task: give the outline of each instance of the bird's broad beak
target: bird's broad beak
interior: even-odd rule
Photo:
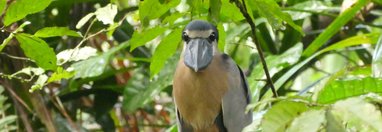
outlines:
[[[213,54],[213,48],[211,43],[206,39],[201,38],[197,38],[195,39],[191,39],[186,45],[186,47],[184,55],[184,61],[185,65],[192,69],[196,72],[202,70],[208,66],[212,60]]]

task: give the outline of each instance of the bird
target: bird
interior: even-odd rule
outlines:
[[[175,103],[177,124],[179,132],[239,132],[252,122],[252,112],[246,112],[246,106],[251,102],[250,93],[245,75],[240,68],[229,55],[223,53],[218,50],[218,43],[219,37],[217,28],[212,24],[203,20],[193,20],[184,27],[182,34],[183,49],[174,74],[173,83],[173,98]]]

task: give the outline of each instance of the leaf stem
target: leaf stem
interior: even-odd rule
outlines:
[[[260,58],[265,74],[267,78],[267,83],[269,83],[272,91],[273,93],[273,97],[278,97],[278,95],[275,88],[272,80],[270,76],[269,72],[264,56],[263,52],[261,48],[260,43],[256,37],[256,26],[254,22],[250,16],[247,11],[246,5],[244,1],[245,0],[242,0],[242,3],[238,1],[240,0],[234,0],[234,2],[236,5],[240,10],[243,15],[250,26],[251,27],[252,37],[253,39],[251,40],[255,43],[257,51],[258,51]]]

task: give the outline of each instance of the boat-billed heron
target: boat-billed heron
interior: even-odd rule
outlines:
[[[218,39],[218,32],[215,26],[205,21],[197,20],[193,20],[183,29],[182,38],[184,45],[183,50],[174,76],[173,85],[173,95],[177,112],[178,130],[184,132],[192,131],[211,132],[217,131],[240,132],[243,128],[251,123],[253,115],[249,112],[245,112],[246,107],[249,103],[250,99],[248,86],[244,75],[242,71],[228,55],[219,52],[217,43]]]

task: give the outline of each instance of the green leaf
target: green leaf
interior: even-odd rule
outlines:
[[[221,0],[209,0],[210,3],[208,4],[210,5],[209,14],[210,17],[209,18],[211,22],[215,22],[215,23],[219,22],[220,12],[222,3]]]
[[[104,25],[111,24],[115,23],[114,22],[114,18],[117,13],[118,9],[117,11],[117,6],[112,4],[109,4],[104,7],[97,9],[95,13],[96,17],[99,21],[103,22]]]
[[[45,9],[51,2],[51,0],[14,0],[9,6],[6,12],[4,19],[4,25],[7,26],[17,21],[22,19],[26,16],[30,14],[33,14]]]
[[[34,35],[34,36],[42,38],[52,37],[61,36],[66,36],[64,35],[76,37],[81,37],[83,36],[79,33],[71,30],[67,27],[45,27],[45,28],[38,30]]]
[[[375,49],[373,53],[372,66],[372,72],[374,77],[382,77],[382,34],[381,34],[377,43],[376,44]]]
[[[139,5],[139,15],[140,19],[144,26],[147,26],[149,21],[153,19],[158,18],[167,12],[170,8],[174,7],[180,3],[180,0],[163,1],[168,3],[161,4],[158,0],[147,0],[145,1],[141,1]]]
[[[224,52],[226,41],[226,33],[222,24],[220,24],[222,23],[218,24],[217,28],[219,32],[219,34],[218,47],[221,52]]]
[[[296,117],[300,114],[308,110],[308,106],[306,104],[298,102],[286,101],[281,101],[270,108],[264,116],[262,122],[261,126],[263,131],[266,132],[282,132],[286,130],[286,129],[293,120]]]
[[[67,71],[61,67],[58,67],[56,71],[57,72],[55,72],[51,75],[47,81],[47,83],[48,83],[61,80],[62,79],[68,79],[74,76],[75,74],[75,72],[73,71]]]
[[[220,20],[223,21],[232,21],[236,22],[240,21],[244,19],[244,17],[241,13],[239,9],[233,4],[231,3],[227,0],[221,0],[222,4],[221,6],[222,10],[220,10]]]
[[[0,15],[2,15],[5,8],[7,4],[7,0],[0,0]]]
[[[171,33],[161,40],[160,44],[159,44],[154,53],[151,60],[150,69],[150,74],[151,78],[158,73],[159,73],[162,68],[169,57],[170,58],[176,51],[178,46],[181,41],[181,37],[180,37],[182,33],[182,29],[180,28],[173,30]]]
[[[43,40],[39,38],[29,34],[20,33],[22,34],[16,34],[16,38],[19,42],[22,49],[23,50],[25,55],[35,61],[38,66],[46,70],[56,70],[57,65],[57,61],[55,53],[52,48],[50,48],[48,44]]]
[[[317,98],[317,102],[323,104],[327,104],[335,102],[339,100],[345,99],[351,97],[357,96],[373,92],[376,93],[382,93],[382,79],[369,77],[365,77],[367,78],[358,79],[346,80],[337,80],[333,82],[329,82],[329,84],[319,91]]]
[[[305,51],[304,50],[303,56],[308,57],[312,55],[313,54],[334,35],[350,20],[354,17],[359,10],[368,3],[368,0],[358,0],[354,5],[342,12],[340,16],[336,17],[336,19],[314,40],[308,47]]]
[[[382,130],[382,117],[380,109],[372,104],[367,102],[364,100],[360,98],[351,98],[346,100],[335,103],[332,110],[334,114],[335,114],[343,120],[344,124],[346,124],[346,128],[350,129],[354,129],[358,131],[363,131],[367,132],[374,131],[378,131]]]
[[[267,18],[268,22],[271,23],[272,27],[279,29],[285,28],[283,24],[283,20],[284,21],[294,29],[301,33],[302,34],[304,34],[301,27],[295,24],[292,19],[290,15],[286,13],[282,12],[282,11],[278,4],[273,0],[247,0],[248,6],[254,7],[254,10],[257,10],[260,16]]]
[[[99,56],[93,57],[83,61],[77,62],[71,65],[71,67],[73,67],[76,73],[75,77],[74,77],[75,79],[80,78],[87,78],[100,76],[108,67],[109,65],[110,55],[109,53],[105,53],[105,54]]]
[[[87,23],[90,19],[91,18],[96,14],[94,13],[90,13],[88,14],[82,18],[80,20],[77,24],[76,27],[76,29],[79,29],[85,25],[85,23]]]
[[[290,127],[287,128],[286,132],[317,132],[319,131],[321,126],[325,123],[326,119],[325,118],[325,111],[321,109],[319,110],[315,110],[307,111],[303,113],[299,116],[294,119],[290,126]]]
[[[130,51],[132,51],[136,48],[140,46],[144,45],[149,41],[153,39],[162,34],[165,30],[166,29],[158,26],[153,28],[140,32],[142,33],[138,33],[136,30],[133,34],[132,38],[130,40],[131,47]]]

